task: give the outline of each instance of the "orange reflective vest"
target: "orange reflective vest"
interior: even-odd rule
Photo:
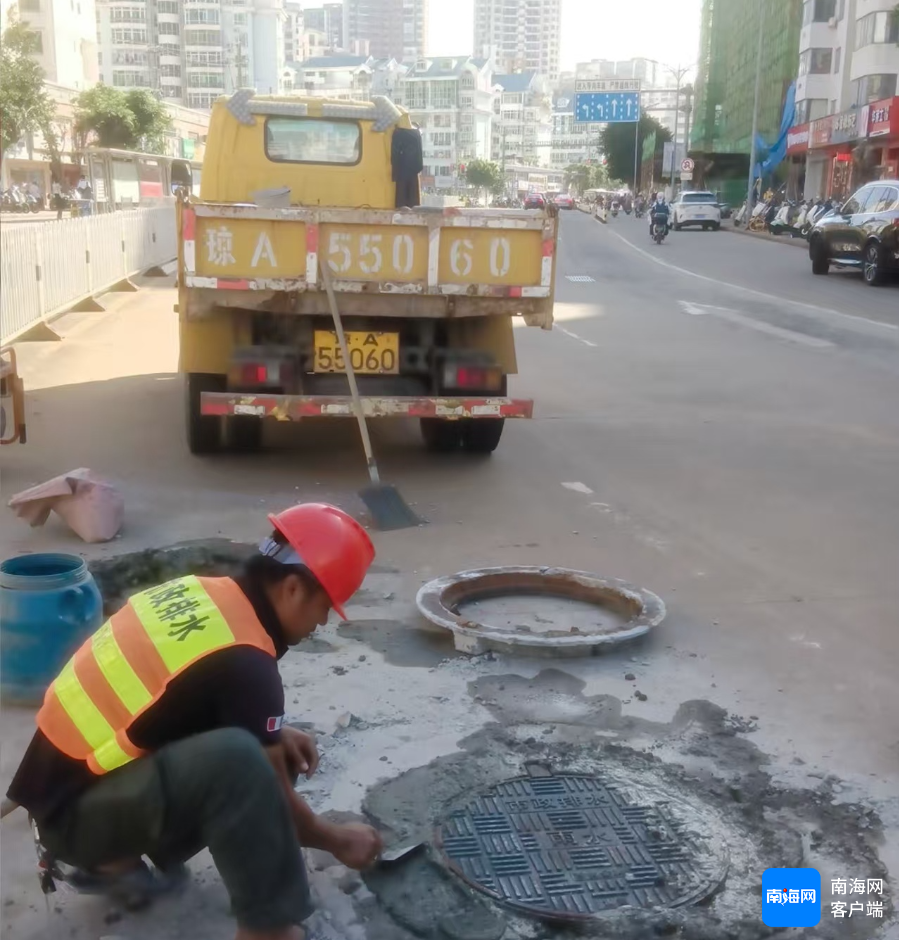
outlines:
[[[276,656],[274,645],[242,590],[232,579],[187,576],[137,594],[80,647],[48,689],[37,717],[37,725],[54,746],[73,759],[85,760],[94,774],[104,774],[142,755],[142,751],[131,743],[127,733],[135,719],[160,699],[170,681],[201,658],[231,645],[250,645]]]

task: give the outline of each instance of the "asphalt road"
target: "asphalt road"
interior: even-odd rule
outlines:
[[[375,535],[380,563],[396,573],[377,623],[415,624],[413,596],[421,581],[467,567],[517,563],[572,566],[646,586],[664,598],[669,616],[647,643],[597,659],[560,663],[591,694],[627,695],[622,673],[636,669],[647,701],[627,701],[625,713],[665,723],[686,700],[706,699],[750,721],[774,781],[813,788],[825,772],[840,778],[845,800],[873,800],[887,825],[881,857],[899,872],[899,809],[896,798],[899,632],[896,628],[899,597],[899,287],[869,289],[853,274],[814,278],[803,251],[723,233],[681,232],[655,247],[644,222],[622,216],[605,226],[575,211],[562,216],[555,330],[517,329],[519,370],[510,392],[536,399],[534,421],[508,423],[500,449],[489,460],[425,455],[413,425],[380,426],[375,436],[383,479],[394,483],[431,523],[424,528]],[[59,322],[63,342],[20,347],[30,394],[29,445],[4,449],[4,495],[73,467],[88,466],[121,484],[127,503],[127,529],[114,544],[87,548],[94,555],[218,534],[246,540],[265,534],[264,513],[299,499],[327,498],[359,510],[355,489],[364,483],[364,463],[351,423],[274,427],[268,455],[201,460],[187,455],[182,435],[173,289],[157,282],[134,296],[116,298],[107,314],[75,314]],[[411,699],[404,734],[431,744],[393,759],[396,771],[454,747],[455,735]],[[0,540],[4,553],[81,547],[54,523],[33,531],[7,517]],[[4,714],[4,774],[11,772],[25,727]],[[516,660],[482,668],[533,675],[547,664]],[[327,694],[304,695],[303,714],[328,716]],[[381,696],[384,683],[358,696]],[[420,669],[423,684],[439,680]]]

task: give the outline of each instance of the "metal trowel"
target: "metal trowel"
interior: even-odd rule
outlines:
[[[392,866],[405,861],[425,848],[426,842],[418,842],[416,843],[402,843],[398,845],[392,846],[384,850],[378,860],[378,865],[388,867]]]

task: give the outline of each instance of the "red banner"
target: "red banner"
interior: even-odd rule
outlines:
[[[874,102],[868,106],[868,125],[867,134],[868,138],[887,137],[899,137],[899,96]]]
[[[810,138],[810,123],[799,125],[789,129],[787,135],[787,155],[796,155],[804,153],[808,150]]]

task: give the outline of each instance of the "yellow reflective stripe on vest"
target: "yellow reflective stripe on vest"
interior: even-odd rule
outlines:
[[[134,759],[120,747],[117,740],[113,737],[94,751],[93,757],[102,768],[107,772],[111,771],[128,763]]]
[[[152,696],[135,672],[121,651],[108,621],[92,638],[92,651],[99,668],[122,703],[132,716],[136,714],[152,701]]]
[[[53,688],[62,706],[92,749],[96,749],[115,737],[115,732],[84,689],[74,670],[73,660],[70,660],[55,681]]]
[[[235,642],[234,636],[226,620],[196,577],[188,576],[131,597],[130,603],[170,673],[175,673],[200,656]]]

